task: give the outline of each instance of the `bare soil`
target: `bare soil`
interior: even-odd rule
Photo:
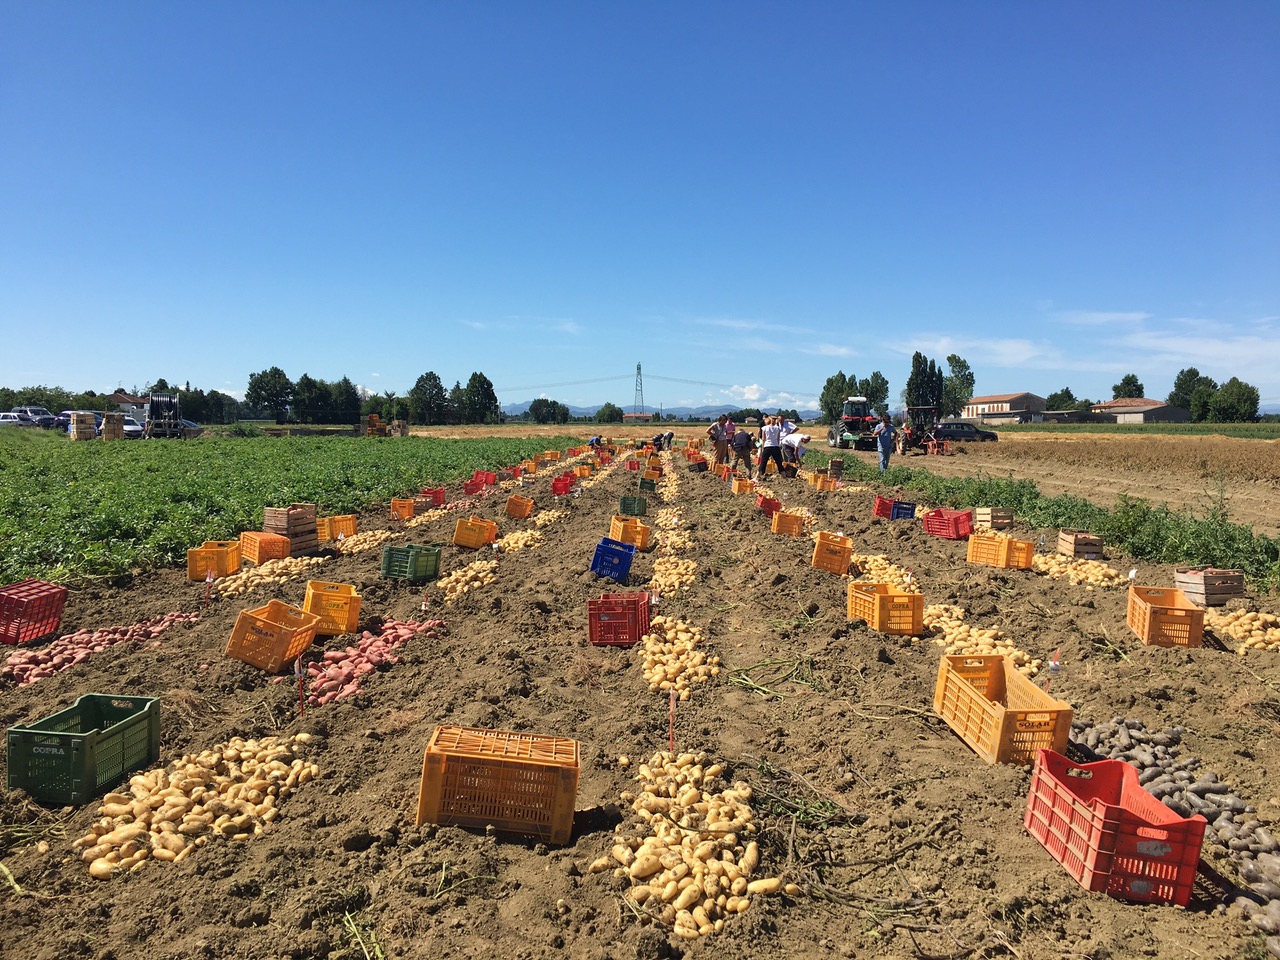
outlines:
[[[940,650],[931,640],[886,636],[845,618],[846,579],[811,567],[812,540],[775,536],[750,495],[735,495],[708,474],[687,474],[675,459],[681,482],[668,504],[649,493],[650,508],[679,507],[691,545],[673,552],[698,562],[694,584],[660,600],[658,611],[699,626],[726,669],[675,710],[676,750],[706,751],[758,792],[828,798],[849,814],[846,823],[810,827],[762,807],[764,872],[793,880],[803,894],[759,898],[720,933],[690,943],[638,918],[624,903],[625,882],[586,866],[609,851],[616,826],[631,821],[618,796],[633,784],[617,757],[645,758],[668,745],[668,699],[648,692],[635,651],[588,646],[586,603],[614,585],[589,572],[591,554],[637,475],[618,468],[580,495],[553,503],[546,473],[525,490],[539,510],[566,509],[535,548],[500,554],[497,582],[446,606],[436,588],[423,589],[380,577],[378,551],[329,559],[322,578],[358,586],[366,627],[386,618],[446,620],[437,641],[412,640],[402,661],[366,679],[365,693],[299,716],[295,689],[222,654],[242,601],[204,602],[204,587],[170,569],[123,586],[85,585],[71,591],[62,630],[128,624],[176,610],[201,613],[194,626],[174,628],[159,645],[114,647],[30,688],[0,687],[0,724],[39,720],[90,691],[161,697],[163,761],[238,737],[309,731],[319,735],[320,778],[293,794],[265,835],[243,843],[210,843],[179,864],[152,862],[136,873],[98,882],[69,845],[95,818],[97,806],[47,810],[14,791],[0,793],[0,850],[7,871],[0,958],[364,958],[374,936],[386,957],[429,958],[898,957],[1137,958],[1178,950],[1199,958],[1263,957],[1261,941],[1237,908],[1220,907],[1236,868],[1226,849],[1206,844],[1202,879],[1189,909],[1128,904],[1082,890],[1022,827],[1029,770],[986,765],[931,710]],[[771,484],[788,505],[808,507],[822,529],[853,536],[858,553],[882,554],[914,571],[928,603],[961,603],[975,624],[1000,628],[1035,657],[1062,656],[1051,690],[1085,719],[1137,718],[1151,728],[1185,726],[1184,747],[1254,804],[1264,824],[1280,822],[1280,655],[1144,647],[1127,631],[1123,589],[1093,592],[1025,572],[969,567],[962,544],[925,535],[919,524],[874,519],[872,490],[818,493],[800,479]],[[423,749],[440,723],[532,731],[580,740],[582,763],[573,841],[563,848],[499,832],[414,824]],[[442,572],[458,569],[476,554],[450,545],[454,516],[398,533],[396,542],[443,543]],[[730,672],[772,660],[796,663],[798,680],[778,681],[770,697],[729,681]],[[534,526],[503,515],[506,491],[496,490],[472,510],[508,532]],[[947,460],[947,469],[997,469],[999,451],[977,450]],[[1116,558],[1145,584],[1170,585],[1172,571]],[[630,585],[645,585],[664,547],[636,556]],[[305,584],[299,581],[253,596],[301,604]],[[380,510],[359,517],[362,531],[394,526]],[[348,913],[366,938],[362,949],[342,925]]]

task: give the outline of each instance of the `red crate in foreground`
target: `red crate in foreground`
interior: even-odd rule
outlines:
[[[1137,769],[1126,762],[1111,759],[1080,765],[1053,751],[1043,749],[1037,754],[1023,825],[1085,889],[1129,901],[1186,906],[1191,896],[1199,861],[1206,820],[1201,815],[1183,819],[1140,786]]]
[[[605,593],[597,600],[588,600],[589,641],[592,646],[622,646],[629,647],[639,642],[650,626],[650,596],[648,592],[633,593]]]
[[[34,640],[55,632],[59,629],[68,591],[66,587],[34,579],[28,579],[0,589],[0,642],[12,645]]]
[[[938,509],[925,512],[922,516],[923,527],[928,534],[942,538],[956,540],[966,539],[972,533],[973,515],[971,510],[962,511],[945,509]]]
[[[433,732],[424,757],[416,824],[432,823],[483,828],[490,825],[499,830],[539,837],[553,844],[564,845],[571,841],[580,763],[580,744],[572,739],[519,732],[438,725]]]

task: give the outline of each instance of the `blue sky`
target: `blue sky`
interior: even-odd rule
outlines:
[[[1267,405],[1280,401],[1280,3],[1256,2],[678,2],[84,3],[0,1],[0,385],[107,390],[166,380],[241,394],[251,373],[268,367],[402,393],[429,369],[450,385],[483,371],[504,403],[544,395],[568,404],[633,403],[635,363],[643,363],[645,404],[811,405],[830,374],[883,372],[898,397],[916,349],[940,361],[956,351],[975,369],[977,394],[1070,389],[1097,400],[1130,371],[1161,399],[1182,367],[1255,384]]]

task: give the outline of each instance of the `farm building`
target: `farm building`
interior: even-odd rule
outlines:
[[[140,421],[146,419],[147,405],[149,401],[147,397],[132,396],[121,389],[114,392],[109,398],[125,415],[134,417]]]
[[[1046,408],[1046,400],[1034,394],[1024,392],[1020,393],[974,397],[964,407],[962,417],[966,419],[997,420],[1006,421],[1019,418],[1030,419],[1035,414],[1042,413]]]
[[[631,423],[646,423],[654,421],[654,413],[624,413],[623,418],[624,424]]]
[[[1190,412],[1184,408],[1171,406],[1160,401],[1146,398],[1119,398],[1107,402],[1096,404],[1091,408],[1093,413],[1113,415],[1117,423],[1167,423],[1190,422]]]

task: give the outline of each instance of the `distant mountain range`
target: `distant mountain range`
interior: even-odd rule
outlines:
[[[665,418],[686,420],[692,417],[703,420],[713,419],[723,413],[729,413],[741,409],[743,405],[725,405],[690,407],[663,407],[661,413]],[[502,411],[509,416],[519,416],[527,412],[534,400],[501,404]],[[565,404],[572,417],[593,417],[604,404],[582,407]],[[798,410],[801,418],[805,420],[817,419],[820,415],[819,410]],[[646,412],[657,413],[655,408],[649,407]],[[624,412],[630,412],[629,408],[623,407]]]

